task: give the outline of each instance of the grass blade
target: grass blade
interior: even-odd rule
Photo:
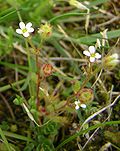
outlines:
[[[63,146],[69,142],[73,140],[77,137],[83,134],[95,129],[99,127],[103,127],[109,125],[120,124],[120,121],[110,121],[108,122],[97,124],[88,128],[89,129],[83,130],[81,131],[72,136],[65,140],[61,143],[59,143],[61,144],[57,146],[56,151]]]

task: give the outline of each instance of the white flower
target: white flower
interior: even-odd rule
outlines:
[[[30,33],[32,33],[34,30],[35,29],[31,27],[32,25],[32,23],[30,22],[25,25],[24,22],[20,22],[19,25],[20,29],[16,29],[16,32],[19,34],[21,34],[25,37],[29,37]]]
[[[87,50],[83,51],[83,54],[89,57],[90,57],[90,62],[95,62],[96,59],[100,59],[101,57],[102,56],[98,53],[96,53],[96,50],[94,46],[90,46],[89,49],[90,50]]]
[[[84,104],[80,104],[82,103],[78,100],[79,101],[75,101],[75,106],[76,104],[75,108],[77,111],[80,107],[85,109],[86,107],[86,105]]]

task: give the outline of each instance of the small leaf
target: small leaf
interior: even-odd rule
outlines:
[[[16,105],[20,105],[24,102],[23,98],[17,95],[16,96],[16,97],[13,101],[14,104]]]
[[[25,147],[24,151],[33,151],[34,147],[34,145],[35,144],[31,143],[29,144]]]

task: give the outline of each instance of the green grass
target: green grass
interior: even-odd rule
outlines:
[[[119,17],[119,1],[101,0],[89,0],[90,5],[85,4],[85,0],[79,1],[90,10],[89,23],[88,29],[85,29],[86,19],[88,15],[85,10],[81,10],[74,6],[71,6],[67,0],[5,0],[7,1],[0,0],[0,100],[0,141],[1,139],[0,150],[9,151],[60,151],[81,150],[90,151],[103,149],[105,150],[110,149],[106,142],[109,142],[112,150],[116,149],[120,151],[119,126],[120,122],[119,117],[120,103],[119,99],[120,91],[120,87],[119,83],[120,79],[120,73],[119,64],[113,66],[116,61],[110,60],[109,55],[116,53],[119,55],[120,44],[119,46],[120,28],[119,21],[116,17]],[[83,50],[88,50],[88,46],[95,46],[97,38],[101,41],[108,40],[106,45],[96,49],[103,57],[94,63],[90,63],[89,58],[83,54]],[[34,33],[31,33],[28,39],[23,36],[16,33],[20,20],[26,23],[31,22],[32,26],[35,30]],[[86,104],[87,108],[85,109],[81,107],[77,111],[75,108],[75,103],[78,99],[82,104]],[[108,27],[107,35],[107,39],[102,36],[100,32],[104,31]],[[47,22],[49,27],[40,26]],[[38,32],[39,28],[43,31],[39,34]],[[11,119],[11,112],[15,119]],[[111,136],[105,135],[107,133],[113,134]],[[104,109],[104,113],[100,111]],[[16,99],[17,104],[14,103]],[[114,17],[116,20],[112,20]]]

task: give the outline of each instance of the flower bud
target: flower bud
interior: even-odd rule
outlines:
[[[52,30],[52,26],[50,24],[46,23],[43,25],[41,25],[38,31],[38,34],[39,32],[41,36],[44,40],[45,39],[51,36]]]
[[[96,49],[99,48],[100,49],[101,47],[101,43],[99,39],[97,38],[96,44],[95,45]]]
[[[77,98],[80,100],[81,104],[88,104],[92,101],[94,97],[93,90],[92,89],[84,88],[81,90],[80,91],[77,95]]]
[[[102,46],[104,47],[107,42],[108,42],[108,38],[107,33],[108,29],[106,29],[102,32],[99,33],[102,35]]]
[[[114,68],[119,62],[119,57],[117,53],[115,53],[110,56],[106,56],[103,61],[103,65],[105,68],[110,70]]]

